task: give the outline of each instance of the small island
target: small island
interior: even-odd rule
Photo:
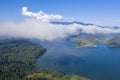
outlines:
[[[96,43],[92,41],[85,38],[81,38],[77,37],[75,38],[71,38],[70,41],[76,43],[77,44],[77,48],[90,47],[97,47]]]

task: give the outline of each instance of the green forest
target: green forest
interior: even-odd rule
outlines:
[[[35,68],[36,63],[36,59],[38,58],[46,52],[46,50],[43,46],[30,42],[26,40],[16,39],[12,40],[6,39],[4,40],[0,40],[0,80],[88,80],[88,79],[74,75],[70,75],[64,74],[60,72],[54,70],[50,70],[42,69]]]

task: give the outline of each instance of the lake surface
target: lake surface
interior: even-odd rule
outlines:
[[[47,42],[43,42],[39,43],[42,44],[47,48],[47,52],[43,55],[37,60],[37,67],[40,68],[55,69],[63,72],[69,74],[76,74],[85,77],[89,78],[91,80],[120,80],[120,48],[108,48],[101,44],[96,45],[99,47],[92,47],[80,48],[76,48],[76,45],[74,43],[66,41],[67,40],[60,40],[62,41]]]

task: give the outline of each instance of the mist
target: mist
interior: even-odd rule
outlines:
[[[42,13],[42,15],[39,14],[42,12],[32,13],[34,12],[29,12],[27,9],[27,7],[23,7],[22,9],[22,13],[24,16],[28,16],[32,18],[28,19],[27,19],[21,22],[6,22],[0,23],[0,36],[8,36],[17,38],[21,37],[19,38],[33,38],[42,40],[46,40],[50,41],[58,39],[63,39],[73,35],[79,35],[80,33],[93,34],[105,34],[120,33],[120,28],[116,29],[107,27],[101,28],[103,27],[99,27],[95,25],[88,25],[88,26],[72,23],[74,24],[68,25],[59,25],[50,23],[50,22],[56,20],[64,18],[60,15],[53,15],[53,13],[51,18],[51,14],[49,15],[45,13]],[[43,17],[46,15],[48,17]],[[38,17],[40,18],[37,18]]]
[[[42,40],[51,40],[64,38],[70,35],[77,34],[79,33],[77,33],[78,31],[77,26],[73,26],[71,25],[67,26],[61,25],[52,25],[54,24],[40,22],[39,20],[32,19],[28,19],[30,20],[27,20],[23,22],[18,22],[20,23],[16,22],[16,23],[14,22],[2,23],[0,27],[1,28],[0,31],[0,36],[6,36],[17,37],[30,38],[34,38]]]

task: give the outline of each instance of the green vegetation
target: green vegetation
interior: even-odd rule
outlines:
[[[46,52],[46,49],[44,47],[33,43],[25,40],[17,40],[13,39],[15,40],[0,40],[0,80],[88,80],[86,79],[85,78],[74,75],[66,75],[62,73],[52,70],[39,69],[35,68],[36,60],[36,58],[40,57],[40,56]]]
[[[101,43],[106,46],[110,48],[113,48],[120,47],[120,36],[118,35],[101,35],[103,34],[99,35],[101,34],[94,35],[90,34],[92,35],[86,34],[78,36],[77,36],[70,39],[70,41],[76,43],[77,44],[77,48],[87,47],[91,46],[89,47],[96,47],[97,46],[96,43]]]
[[[32,43],[24,40],[1,40],[0,43],[0,80],[18,80],[22,79],[23,80],[24,76],[27,76],[25,75],[31,72],[31,69],[32,71],[34,67],[36,62],[36,58],[43,54],[46,50],[46,49],[41,46]]]
[[[109,39],[104,41],[103,43],[108,47],[113,48],[120,47],[120,38],[111,38]]]
[[[96,47],[96,45],[95,41],[91,40],[91,38],[83,37],[74,37],[76,38],[71,38],[70,41],[76,43],[77,44],[77,48],[88,47]]]
[[[52,70],[43,70],[38,73],[32,74],[27,76],[28,79],[33,80],[88,80],[88,79],[81,77],[80,77],[76,75],[66,75],[62,73]]]

